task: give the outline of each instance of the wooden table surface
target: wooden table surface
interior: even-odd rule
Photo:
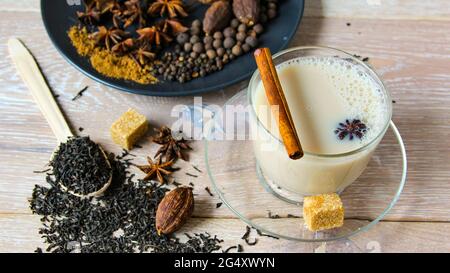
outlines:
[[[291,46],[306,45],[325,45],[339,48],[358,55],[370,57],[370,62],[380,74],[395,101],[393,120],[397,124],[405,142],[409,161],[409,171],[407,183],[399,201],[386,218],[369,231],[344,240],[325,244],[276,240],[264,237],[255,247],[245,247],[246,252],[430,252],[450,252],[450,5],[447,0],[424,1],[416,0],[377,0],[357,1],[335,0],[316,0],[306,2],[305,15]],[[117,91],[90,80],[66,62],[52,45],[42,24],[37,0],[3,0],[0,4],[0,90],[0,246],[0,252],[30,252],[43,243],[37,232],[40,224],[39,217],[31,214],[27,200],[35,183],[43,183],[43,176],[32,172],[43,168],[56,144],[56,140],[27,89],[17,74],[8,55],[6,42],[9,37],[17,37],[23,40],[34,54],[55,93],[59,95],[58,102],[74,129],[84,127],[83,134],[88,134],[108,150],[114,152],[121,150],[110,140],[108,128],[113,121],[129,107],[136,108],[148,117],[152,126],[171,124],[170,110],[177,104],[193,104],[192,96],[171,98],[138,96]],[[215,205],[218,200],[208,197],[203,188],[210,184],[209,178],[204,174],[195,180],[198,200],[194,215],[183,231],[208,231],[225,239],[224,247],[242,243],[240,238],[246,225],[224,206],[216,210]],[[203,101],[221,105],[246,86],[245,82],[236,86],[203,96]],[[195,142],[190,161],[204,169],[203,147],[201,142]],[[145,143],[144,148],[134,151],[141,159],[152,152],[149,144]],[[76,92],[86,85],[90,88],[80,100],[71,101]]]

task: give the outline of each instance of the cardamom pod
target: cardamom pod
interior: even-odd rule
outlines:
[[[208,8],[205,14],[203,21],[203,29],[206,34],[211,34],[217,31],[219,31],[228,26],[232,16],[232,13],[230,5],[227,1],[216,1]]]
[[[249,26],[252,26],[257,23],[259,19],[260,7],[260,0],[233,0],[233,12],[235,16],[240,22],[245,24]]]
[[[167,193],[158,206],[156,214],[156,227],[158,234],[170,234],[180,229],[185,222],[189,219],[192,214],[194,207],[194,200],[193,195],[192,188],[186,187],[178,187]]]

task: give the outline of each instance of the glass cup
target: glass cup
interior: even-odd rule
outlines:
[[[256,115],[254,102],[258,85],[261,80],[258,69],[253,75],[250,81],[247,95],[250,107],[250,126],[252,133],[254,153],[256,158],[258,175],[261,183],[270,191],[283,200],[295,203],[302,202],[304,196],[335,192],[340,193],[361,175],[369,162],[374,151],[388,128],[392,113],[391,98],[377,74],[363,62],[348,53],[333,48],[313,46],[315,47],[298,47],[279,52],[272,57],[275,66],[288,61],[302,57],[318,56],[322,57],[326,56],[345,59],[355,65],[372,78],[375,83],[379,86],[387,111],[384,122],[384,126],[380,133],[369,142],[360,148],[348,152],[337,154],[318,154],[304,151],[304,156],[298,160],[293,160],[289,158],[282,141],[271,133],[263,124]]]

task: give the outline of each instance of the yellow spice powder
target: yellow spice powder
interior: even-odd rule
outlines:
[[[84,56],[90,56],[91,65],[100,73],[106,76],[114,78],[134,81],[143,84],[156,83],[157,79],[149,72],[149,66],[142,67],[135,62],[130,56],[119,56],[114,54],[103,48],[96,47],[94,41],[90,39],[86,28],[79,28],[74,26],[69,30],[68,35],[73,45],[76,49],[79,55]]]

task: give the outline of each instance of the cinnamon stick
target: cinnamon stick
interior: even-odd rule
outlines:
[[[291,159],[300,159],[304,154],[300,143],[290,111],[284,94],[274,65],[272,60],[272,56],[268,48],[259,48],[254,53],[256,61],[264,87],[269,104],[272,106],[278,106],[278,116],[279,114],[278,123],[279,131],[287,152]],[[273,112],[275,107],[271,107]]]

